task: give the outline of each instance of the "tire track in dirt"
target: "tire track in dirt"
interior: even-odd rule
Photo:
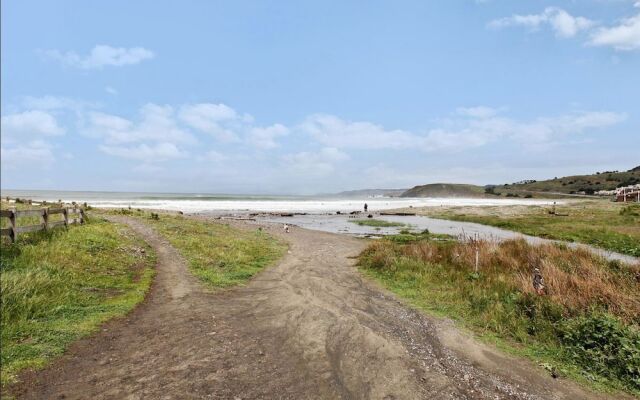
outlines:
[[[20,398],[113,399],[338,399],[555,399],[602,398],[585,392],[568,382],[557,381],[530,367],[526,362],[504,356],[462,334],[449,323],[429,318],[406,307],[377,286],[361,278],[351,259],[367,245],[365,241],[349,237],[295,228],[287,235],[271,225],[265,229],[290,242],[290,251],[277,266],[266,269],[245,286],[216,293],[209,292],[189,272],[183,259],[169,243],[141,221],[123,217],[109,217],[115,221],[128,224],[158,252],[157,276],[147,299],[126,318],[110,322],[97,334],[74,344],[67,354],[43,371],[24,374],[22,383],[10,390]]]

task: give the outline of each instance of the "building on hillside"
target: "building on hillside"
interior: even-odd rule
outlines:
[[[614,188],[614,190],[604,190],[596,191],[594,194],[598,196],[614,196],[618,193],[617,192]]]
[[[615,194],[617,202],[640,202],[640,184],[634,184],[636,185],[631,185],[623,187],[616,189],[616,194]]]

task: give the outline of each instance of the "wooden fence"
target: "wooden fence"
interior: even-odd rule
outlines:
[[[0,217],[9,219],[10,223],[9,228],[0,228],[0,236],[8,236],[12,242],[16,242],[19,235],[25,233],[52,229],[61,226],[68,226],[74,224],[84,224],[86,217],[83,208],[70,208],[47,208],[27,210],[5,209],[0,210]],[[41,223],[34,225],[18,226],[18,217],[41,217]],[[64,219],[59,221],[49,221],[49,215],[62,214]]]

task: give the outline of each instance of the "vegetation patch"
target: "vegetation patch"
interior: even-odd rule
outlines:
[[[407,224],[399,222],[390,221],[374,219],[357,219],[353,220],[349,220],[349,222],[354,223],[361,226],[378,227],[400,227],[407,226]]]
[[[124,209],[116,212],[132,215],[142,218],[162,235],[185,257],[193,274],[209,286],[215,288],[222,288],[244,283],[267,266],[272,264],[282,256],[286,250],[286,244],[270,235],[260,229],[250,230],[243,230],[232,227],[227,224],[210,222],[188,218],[179,215],[148,213],[141,211],[133,211]]]
[[[154,271],[155,257],[151,249],[124,226],[93,218],[91,223],[50,231],[21,235],[17,243],[11,244],[4,238],[1,245],[0,266],[2,277],[0,284],[1,306],[1,371],[2,386],[15,381],[17,372],[25,368],[41,368],[49,360],[61,354],[70,343],[96,330],[100,324],[113,317],[124,315],[143,299],[151,283]]]
[[[480,223],[544,238],[584,243],[605,249],[633,256],[640,257],[640,205],[628,205],[603,201],[585,201],[553,206],[541,206],[518,207],[518,212],[512,212],[510,207],[487,207],[483,209],[459,208],[451,208],[443,210],[420,209],[420,214],[459,221]]]
[[[627,390],[640,395],[640,294],[637,289],[640,266],[609,262],[583,250],[573,250],[553,244],[532,246],[520,239],[498,243],[482,241],[475,243],[427,240],[405,241],[390,237],[373,243],[360,255],[359,266],[363,271],[418,307],[436,314],[453,318],[486,338],[491,338],[512,351],[535,359],[556,375],[567,375],[603,388]],[[542,294],[537,293],[533,284],[534,268],[539,268],[545,287]],[[475,269],[476,248],[479,254],[479,269]]]

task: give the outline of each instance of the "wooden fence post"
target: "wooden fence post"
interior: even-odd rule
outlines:
[[[48,229],[48,221],[49,217],[48,213],[49,209],[48,207],[42,210],[42,218],[44,226],[44,230],[47,231]]]
[[[84,224],[85,222],[85,216],[84,209],[82,208],[80,208],[80,224]]]
[[[18,235],[17,228],[16,213],[16,209],[14,209],[16,208],[10,209],[11,214],[9,218],[10,219],[11,229],[11,234],[10,238],[14,244],[17,242]]]
[[[69,223],[69,216],[68,209],[66,208],[64,208],[63,214],[65,225],[65,227],[68,227]]]

